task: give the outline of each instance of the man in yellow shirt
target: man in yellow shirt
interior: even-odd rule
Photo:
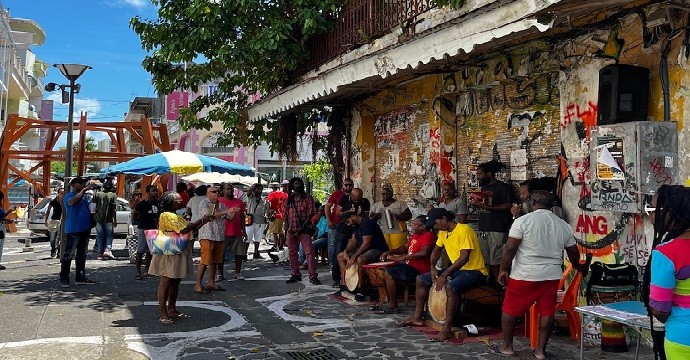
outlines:
[[[475,232],[466,224],[457,223],[455,214],[442,208],[434,208],[427,215],[426,227],[439,230],[438,238],[430,259],[431,267],[431,272],[417,276],[416,282],[416,290],[415,311],[411,316],[403,320],[399,325],[410,326],[419,326],[423,325],[422,313],[427,299],[430,287],[435,286],[437,291],[446,285],[448,298],[446,306],[447,321],[444,322],[442,330],[431,341],[444,341],[450,337],[453,319],[462,293],[472,288],[485,284],[488,274]],[[435,266],[444,247],[450,259],[452,265],[442,271],[437,270]]]

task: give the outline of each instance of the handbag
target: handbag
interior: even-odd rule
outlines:
[[[156,255],[175,255],[182,254],[186,248],[189,241],[189,234],[183,234],[175,232],[165,232],[155,229],[145,230],[144,231],[147,243],[150,253]]]
[[[306,234],[312,237],[317,233],[316,225],[308,221],[308,223],[306,223],[302,226],[298,232],[300,234]]]

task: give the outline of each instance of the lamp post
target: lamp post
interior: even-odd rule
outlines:
[[[72,175],[73,145],[73,120],[74,98],[75,90],[79,85],[74,82],[87,70],[93,68],[87,65],[75,64],[54,64],[53,66],[59,69],[62,74],[69,80],[69,85],[62,85],[61,88],[69,87],[68,123],[67,130],[67,143],[65,167],[64,182],[64,188],[67,193],[68,190],[69,180]]]

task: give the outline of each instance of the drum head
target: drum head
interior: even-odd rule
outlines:
[[[433,320],[441,324],[445,322],[447,317],[446,310],[447,294],[445,285],[439,292],[434,288],[436,288],[433,283],[429,292],[428,302],[429,312]]]
[[[359,281],[358,276],[358,270],[359,266],[357,264],[353,264],[350,268],[346,270],[345,275],[345,284],[348,290],[353,291],[357,288],[358,282]]]
[[[393,261],[386,261],[384,262],[379,262],[367,264],[363,265],[363,268],[366,269],[381,268],[385,268],[394,266],[397,262]]]

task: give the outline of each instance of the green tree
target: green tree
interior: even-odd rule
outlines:
[[[328,19],[333,19],[346,0],[246,0],[228,1],[150,0],[158,9],[158,19],[146,20],[136,16],[129,23],[141,40],[142,47],[149,52],[141,65],[152,74],[155,87],[160,94],[167,94],[178,89],[190,89],[197,92],[199,84],[218,84],[213,93],[208,93],[194,99],[187,108],[180,111],[180,123],[183,129],[210,129],[213,122],[222,122],[225,133],[219,140],[219,145],[246,146],[257,146],[263,141],[268,141],[273,150],[277,150],[281,139],[279,125],[264,118],[248,125],[242,113],[251,95],[270,93],[290,83],[295,69],[309,54],[305,44],[309,36],[327,31],[329,27]],[[303,134],[313,123],[302,121],[299,129]],[[212,108],[205,117],[196,117],[203,108]]]
[[[330,162],[322,159],[312,164],[305,165],[303,171],[303,176],[307,178],[312,185],[312,196],[321,203],[325,203],[326,196],[334,191],[334,185],[332,173],[333,173],[333,168]]]

